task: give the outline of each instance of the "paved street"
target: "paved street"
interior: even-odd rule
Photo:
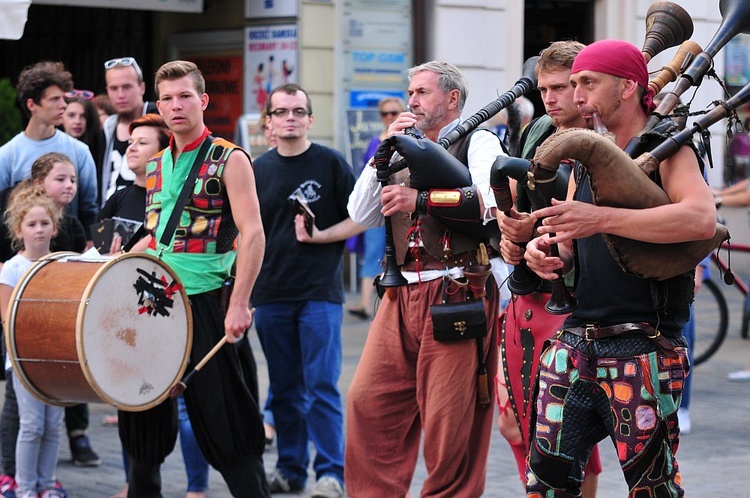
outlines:
[[[750,382],[733,383],[726,380],[726,373],[750,364],[750,342],[739,338],[739,323],[741,296],[735,289],[721,286],[729,303],[731,321],[728,338],[716,355],[706,363],[694,369],[691,434],[683,436],[678,458],[682,470],[684,486],[687,496],[698,497],[721,496],[733,497],[748,496],[745,478],[750,461],[750,430],[747,423],[750,412]],[[102,416],[115,411],[105,405],[91,405],[91,424],[90,433],[93,446],[104,460],[99,468],[83,469],[71,465],[66,441],[61,449],[58,476],[65,486],[71,498],[107,498],[120,489],[124,481],[117,428],[101,426]],[[521,497],[523,493],[508,446],[498,432],[493,431],[485,497]],[[367,323],[346,315],[344,329],[343,374],[339,385],[345,394],[357,364],[367,333]],[[609,441],[603,441],[600,446],[604,461],[604,471],[600,479],[599,498],[624,498],[627,490],[616,462],[614,450]],[[185,476],[179,451],[175,451],[163,466],[164,497],[184,497]],[[735,243],[750,243],[746,211],[723,209]],[[217,498],[230,496],[219,474],[212,470],[209,496]],[[257,338],[253,333],[252,338],[261,373],[261,393],[265,392],[267,383],[265,364]],[[750,256],[735,254],[732,258],[733,266],[743,274],[750,275]],[[411,496],[419,496],[420,485],[426,473],[420,460],[411,490]],[[272,448],[265,455],[267,469],[273,466],[276,456]],[[309,495],[315,478],[311,478],[305,496]],[[353,302],[357,296],[350,294],[349,299]]]

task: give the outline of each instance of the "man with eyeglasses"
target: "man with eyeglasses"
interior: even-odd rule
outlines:
[[[266,241],[265,258],[252,295],[257,331],[267,359],[272,397],[270,406],[275,419],[279,457],[275,469],[268,477],[272,493],[300,492],[305,488],[309,462],[308,440],[312,440],[317,451],[313,466],[317,480],[311,496],[321,498],[343,498],[343,421],[341,397],[337,385],[341,370],[341,328],[344,298],[342,259],[345,239],[364,230],[347,216],[346,203],[355,180],[352,168],[339,152],[310,141],[307,136],[314,122],[309,95],[296,84],[286,84],[273,89],[267,102],[267,122],[277,138],[277,146],[255,160],[255,173]],[[303,220],[289,200],[293,194],[315,214],[308,233]]]
[[[105,138],[105,145],[98,180],[100,194],[99,203],[103,206],[107,199],[116,191],[132,184],[135,178],[134,173],[128,168],[125,156],[130,136],[129,127],[134,120],[148,113],[157,113],[155,102],[144,102],[145,85],[141,68],[133,57],[122,57],[108,60],[104,63],[107,94],[117,113],[105,120],[103,127]]]

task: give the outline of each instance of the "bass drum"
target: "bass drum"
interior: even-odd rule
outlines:
[[[178,278],[167,265],[155,257],[144,254],[125,254],[115,258],[87,257],[71,253],[53,253],[30,267],[13,290],[7,314],[6,347],[16,376],[32,394],[45,403],[62,406],[91,402],[104,402],[124,411],[143,411],[157,405],[168,396],[170,388],[180,380],[186,368],[192,343],[192,317],[189,302]]]

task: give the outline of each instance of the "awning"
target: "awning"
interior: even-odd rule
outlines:
[[[0,17],[0,39],[5,39],[16,40],[20,39],[23,33],[27,17],[28,10],[31,0],[0,0],[0,12],[4,12]]]
[[[82,7],[110,8],[115,9],[126,9],[176,12],[199,13],[203,12],[203,0],[32,0],[36,4],[57,5]]]

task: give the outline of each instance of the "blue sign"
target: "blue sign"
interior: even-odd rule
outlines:
[[[397,97],[405,100],[405,92],[382,90],[354,90],[350,92],[350,100],[349,107],[352,109],[356,109],[377,108],[378,102],[382,99],[388,97]]]

